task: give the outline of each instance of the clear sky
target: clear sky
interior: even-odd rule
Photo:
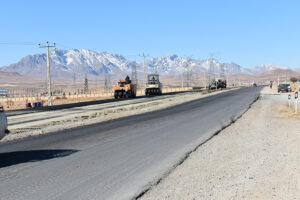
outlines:
[[[234,62],[246,67],[267,63],[272,63],[292,67],[300,67],[300,1],[278,0],[199,0],[102,0],[95,1],[89,0],[51,0],[47,1],[37,0],[9,0],[0,2],[0,66],[6,65],[16,62],[21,58],[29,54],[42,53],[45,49],[39,49],[37,45],[18,45],[24,42],[36,43],[48,41],[57,43],[57,48],[65,49],[76,48],[84,48],[96,51],[105,51],[113,53],[119,53],[131,60],[140,60],[138,54],[144,52],[151,57],[162,56],[168,54],[177,54],[181,56],[190,55],[194,58],[207,58],[212,54],[222,62]]]

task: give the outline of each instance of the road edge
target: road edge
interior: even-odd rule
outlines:
[[[255,103],[261,98],[261,94],[259,91],[259,93],[253,100],[246,109],[243,110],[240,114],[233,118],[231,118],[231,119],[227,125],[223,125],[220,129],[216,131],[210,136],[191,150],[186,153],[179,161],[172,166],[169,170],[162,174],[162,175],[158,180],[154,181],[145,187],[142,191],[131,199],[138,200],[144,196],[144,195],[170,175],[175,169],[181,165],[190,157],[192,153],[196,151],[204,144],[219,134],[224,130],[229,127],[242,117],[253,105]]]

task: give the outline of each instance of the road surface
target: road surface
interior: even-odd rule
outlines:
[[[243,88],[223,93],[162,110],[112,121],[51,134],[12,143],[0,145],[0,199],[10,200],[27,199],[33,200],[50,199],[72,200],[77,199],[133,199],[175,167],[187,154],[235,118],[241,115],[257,97],[261,88]]]

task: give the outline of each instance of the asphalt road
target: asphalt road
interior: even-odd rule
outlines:
[[[244,88],[223,93],[162,110],[154,112],[74,129],[12,143],[0,145],[0,199],[26,200],[55,199],[68,200],[81,199],[85,200],[92,199],[130,199],[135,197],[170,170],[193,149],[235,118],[241,115],[258,96],[260,88]]]

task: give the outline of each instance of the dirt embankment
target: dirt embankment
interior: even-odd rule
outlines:
[[[283,105],[287,106],[287,94],[276,95],[269,88],[265,88],[260,98],[240,119],[193,152],[185,162],[179,166],[166,178],[140,198],[144,200],[149,199],[181,199],[250,199],[300,199],[300,170],[299,166],[300,162],[300,122],[298,118],[282,116],[282,112],[278,108]]]

